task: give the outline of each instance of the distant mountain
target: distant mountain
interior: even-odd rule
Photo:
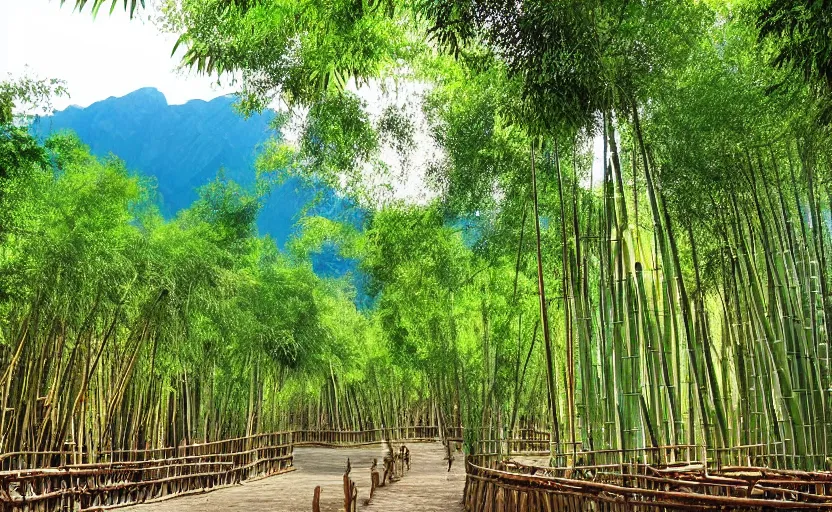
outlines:
[[[252,185],[255,178],[254,163],[258,150],[266,140],[278,135],[270,126],[275,114],[270,111],[244,119],[233,108],[234,98],[226,96],[209,101],[193,100],[181,105],[169,105],[164,95],[155,88],[143,88],[119,98],[112,97],[83,108],[73,106],[37,121],[32,129],[37,136],[43,137],[60,130],[71,129],[99,156],[113,154],[124,160],[130,169],[156,178],[162,212],[168,217],[189,206],[197,197],[197,188],[215,178],[221,168],[226,176],[244,185]],[[299,213],[318,193],[322,193],[322,200],[312,213],[358,222],[363,213],[329,190],[318,191],[297,180],[290,180],[274,189],[264,205],[257,222],[259,234],[270,234],[282,247],[292,233]],[[354,263],[341,260],[331,251],[326,251],[313,261],[317,272],[326,275],[339,275],[354,268]]]

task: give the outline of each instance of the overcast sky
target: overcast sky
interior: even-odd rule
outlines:
[[[71,104],[85,107],[94,102],[113,96],[122,96],[141,87],[152,86],[163,92],[171,104],[183,103],[190,99],[209,99],[232,92],[232,88],[219,88],[211,78],[183,74],[176,69],[180,56],[171,57],[173,39],[160,35],[152,23],[139,19],[130,20],[120,4],[110,17],[105,7],[94,21],[88,9],[81,13],[73,12],[74,0],[68,0],[62,7],[59,0],[0,0],[0,79],[5,79],[8,73],[19,77],[29,66],[29,73],[42,78],[59,78],[66,81],[71,97],[58,99],[54,104],[59,110]]]

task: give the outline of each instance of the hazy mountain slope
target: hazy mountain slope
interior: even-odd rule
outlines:
[[[274,115],[271,111],[245,119],[233,109],[233,97],[220,97],[210,101],[194,100],[182,105],[168,105],[164,95],[155,88],[143,88],[120,98],[112,97],[83,108],[71,107],[36,122],[33,130],[41,137],[65,129],[73,130],[99,157],[113,153],[125,161],[130,169],[156,178],[162,211],[167,216],[173,216],[179,209],[187,208],[197,196],[196,189],[214,178],[221,167],[227,177],[246,185],[252,184],[255,178],[254,163],[257,152],[262,143],[277,134],[269,127]],[[275,188],[265,202],[257,223],[260,234],[270,234],[282,246],[292,232],[299,212],[316,194],[315,190],[295,180],[291,180]],[[330,191],[324,191],[322,204],[315,209],[331,217],[358,219],[362,214]],[[329,275],[342,273],[354,267],[329,252],[315,259],[316,270]]]

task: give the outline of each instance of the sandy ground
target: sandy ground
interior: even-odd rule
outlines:
[[[359,510],[393,512],[458,512],[463,510],[461,503],[465,478],[462,455],[457,456],[449,474],[441,443],[415,443],[410,445],[412,468],[402,479],[377,491],[372,503],[368,506],[362,505],[369,493],[370,477],[369,468],[374,457],[381,461],[383,456],[381,445],[356,448],[295,448],[294,464],[297,470],[289,473],[202,494],[180,497],[153,504],[140,505],[121,509],[131,512],[209,512],[213,511],[276,512],[310,512],[314,486],[322,486],[321,510],[325,512],[343,511],[343,484],[342,477],[348,456],[352,466],[351,476],[359,490]]]

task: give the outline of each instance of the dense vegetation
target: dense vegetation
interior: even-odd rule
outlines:
[[[371,209],[361,230],[311,216],[286,256],[251,231],[258,198],[222,179],[203,189],[194,205],[171,222],[163,222],[142,199],[142,187],[116,160],[93,160],[73,138],[59,137],[40,147],[6,119],[2,157],[3,315],[3,447],[50,448],[67,440],[102,447],[146,440],[155,444],[297,425],[354,426],[422,420],[465,426],[468,445],[527,424],[551,430],[552,450],[570,457],[578,449],[624,449],[686,443],[715,447],[761,444],[785,467],[826,468],[832,447],[830,206],[830,2],[695,2],[684,0],[625,1],[377,0],[166,0],[156,16],[160,29],[178,34],[186,64],[207,75],[241,77],[240,109],[256,113],[277,100],[301,121],[299,142],[268,144],[256,167],[264,183],[290,176],[327,183]],[[392,200],[377,189],[389,148],[406,155],[414,143],[415,122],[395,106],[373,116],[353,88],[389,84],[429,84],[419,103],[439,156],[427,158],[427,176],[438,197],[424,205]],[[376,304],[369,312],[356,312],[348,285],[313,276],[304,258],[327,243],[360,260]],[[5,89],[8,100],[23,97],[13,83]],[[135,0],[128,11],[144,12]]]
[[[270,127],[275,115],[270,111],[244,118],[235,111],[233,96],[222,96],[209,101],[193,100],[181,105],[169,105],[164,95],[155,88],[142,88],[122,97],[111,97],[83,108],[74,106],[34,120],[29,130],[40,139],[68,130],[75,132],[96,156],[117,155],[131,171],[137,171],[153,180],[148,183],[165,218],[171,218],[197,200],[199,187],[212,181],[221,168],[224,177],[249,188],[256,182],[256,175],[252,170],[260,147],[279,134]],[[305,213],[343,220],[360,218],[361,212],[331,190],[313,186],[293,178],[272,185],[263,197],[256,223],[259,234],[271,236],[280,247],[284,246],[294,232],[296,219]],[[354,269],[355,265],[328,252],[312,256],[313,268],[329,276],[340,276]]]

